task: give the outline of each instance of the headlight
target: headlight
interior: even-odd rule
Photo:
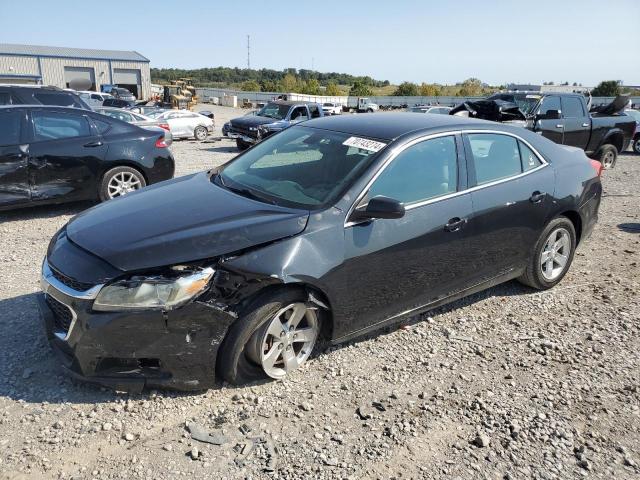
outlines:
[[[132,309],[171,309],[184,303],[204,291],[214,273],[213,269],[209,267],[198,271],[180,275],[180,270],[175,267],[176,275],[136,276],[107,285],[101,289],[93,305],[93,310],[104,311],[118,311]]]

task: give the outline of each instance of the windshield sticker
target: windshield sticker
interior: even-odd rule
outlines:
[[[386,146],[386,144],[381,142],[376,141],[364,138],[356,137],[351,137],[344,141],[343,145],[354,147],[374,152],[378,152]]]

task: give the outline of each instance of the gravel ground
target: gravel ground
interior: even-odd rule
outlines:
[[[128,395],[73,382],[61,373],[43,334],[35,301],[41,261],[53,232],[90,204],[42,207],[0,215],[0,323],[0,366],[0,479],[9,478],[247,478],[398,478],[495,479],[640,478],[640,213],[640,156],[621,155],[616,168],[603,174],[605,193],[595,234],[578,249],[573,266],[559,287],[541,294],[511,282],[464,299],[376,336],[329,349],[286,380],[235,388],[225,386],[195,394],[149,391],[139,395]],[[232,142],[200,143],[186,140],[173,143],[178,175],[209,168],[232,158],[236,151]],[[213,106],[219,128],[225,120],[238,115],[238,111]],[[194,440],[199,428],[211,433],[215,445]]]

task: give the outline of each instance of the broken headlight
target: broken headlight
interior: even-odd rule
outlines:
[[[132,309],[171,309],[184,303],[201,293],[206,289],[209,281],[215,272],[211,267],[198,270],[188,270],[183,267],[174,267],[168,275],[139,276],[133,276],[127,279],[118,281],[103,287],[94,301],[93,309],[100,311],[116,311]]]

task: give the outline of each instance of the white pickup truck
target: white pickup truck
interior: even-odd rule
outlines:
[[[342,105],[335,103],[330,102],[326,102],[322,104],[322,110],[325,116],[334,115],[338,115],[342,113]]]

